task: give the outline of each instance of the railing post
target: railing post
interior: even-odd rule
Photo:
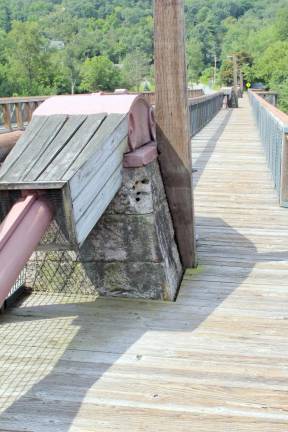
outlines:
[[[28,124],[30,122],[32,118],[33,110],[31,106],[30,102],[25,102],[25,108],[27,120]]]
[[[286,131],[285,131],[283,135],[282,152],[281,168],[280,189],[280,205],[284,207],[288,207],[288,130]]]
[[[16,120],[17,126],[19,130],[24,129],[23,118],[21,108],[21,104],[19,103],[15,103]]]
[[[2,105],[3,115],[3,119],[4,127],[9,130],[12,130],[11,120],[10,105],[11,104],[4,104]]]

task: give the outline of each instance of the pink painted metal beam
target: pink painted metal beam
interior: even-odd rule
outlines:
[[[31,193],[14,204],[11,210],[0,226],[0,306],[4,302],[17,278],[37,246],[50,223],[53,217],[53,211],[45,197],[40,196],[36,193]]]
[[[12,132],[1,134],[0,135],[0,163],[4,161],[6,157],[15,145],[20,137],[22,136],[23,132],[24,131],[14,131],[16,132]]]

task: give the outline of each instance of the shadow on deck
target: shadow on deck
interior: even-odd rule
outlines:
[[[246,236],[216,213],[208,215],[200,206],[197,224],[202,233],[208,227],[209,240],[200,233],[199,250],[200,269],[187,271],[176,303],[151,302],[113,299],[91,299],[83,297],[63,297],[49,294],[33,295],[1,318],[1,406],[0,429],[12,431],[102,431],[206,431],[231,431],[231,423],[236,431],[284,431],[287,425],[288,415],[284,408],[287,398],[286,372],[280,370],[288,355],[284,333],[287,329],[287,313],[284,307],[286,283],[281,274],[288,267],[288,255],[284,242],[276,241],[269,246],[252,241],[250,234]],[[211,125],[214,136],[203,140],[203,149],[196,164],[200,171],[210,164],[218,142],[236,113],[219,114],[221,121],[215,131]],[[266,264],[273,262],[278,275],[267,279]],[[284,233],[287,226],[283,221],[281,210],[274,208],[271,214],[281,219]],[[254,212],[250,218],[255,222]]]

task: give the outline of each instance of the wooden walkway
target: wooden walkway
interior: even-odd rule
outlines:
[[[222,112],[193,140],[194,164],[198,171],[196,178],[196,203],[199,240],[199,268],[195,271],[187,271],[176,303],[168,303],[105,299],[95,300],[90,298],[31,295],[22,305],[1,317],[0,431],[59,432],[242,432],[288,432],[288,418],[288,211],[279,207],[247,100],[243,100],[239,110]]]

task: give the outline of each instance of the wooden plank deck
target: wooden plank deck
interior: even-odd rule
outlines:
[[[57,432],[173,432],[247,432],[286,432],[288,428],[288,293],[287,270],[288,210],[279,207],[247,100],[243,100],[239,110],[221,112],[194,140],[194,159],[198,172],[195,179],[196,193],[197,228],[199,235],[199,270],[186,272],[177,303],[168,303],[87,298],[44,295],[31,295],[22,305],[1,317],[0,431]]]

